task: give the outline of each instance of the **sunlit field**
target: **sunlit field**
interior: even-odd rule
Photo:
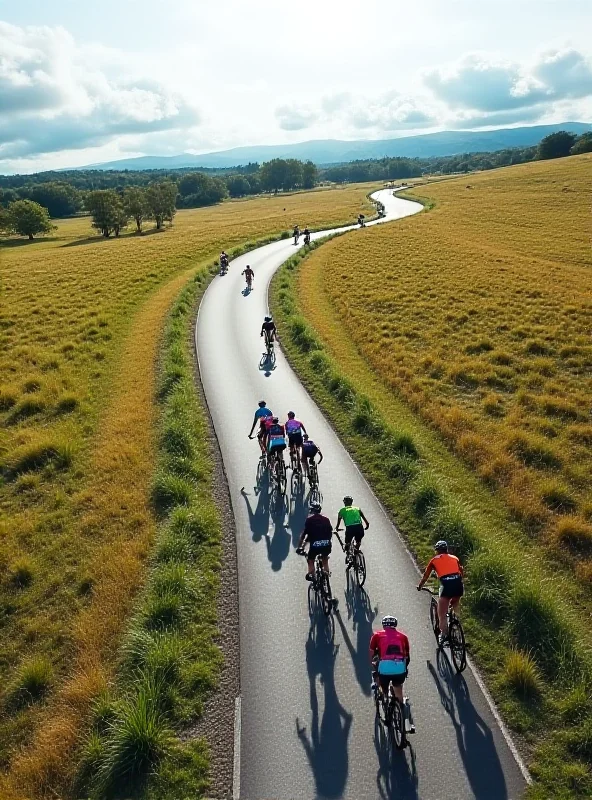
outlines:
[[[13,238],[0,246],[2,292],[0,299],[0,586],[2,625],[0,629],[0,767],[6,771],[15,753],[37,736],[38,745],[31,761],[19,759],[19,775],[40,777],[64,768],[62,756],[71,747],[89,705],[110,678],[121,634],[144,574],[142,566],[157,527],[148,498],[154,469],[155,379],[161,333],[171,303],[198,266],[244,242],[290,229],[295,224],[323,227],[356,219],[358,212],[372,213],[365,196],[369,186],[354,187],[226,203],[217,207],[179,212],[170,230],[105,240],[95,236],[88,218],[61,221],[53,237],[27,244]]]
[[[436,200],[436,208],[425,215],[334,241],[314,253],[301,269],[300,288],[304,308],[321,289],[340,317],[340,324],[380,377],[446,438],[450,445],[504,501],[514,517],[556,557],[571,565],[584,583],[592,582],[592,427],[590,417],[592,390],[592,285],[590,237],[590,186],[592,182],[592,158],[588,155],[553,162],[535,163],[418,188],[418,192]],[[331,323],[315,318],[314,325],[320,332]]]

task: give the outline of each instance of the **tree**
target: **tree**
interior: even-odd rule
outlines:
[[[316,166],[313,162],[309,160],[302,165],[302,186],[306,189],[312,189],[316,184],[318,177],[318,171]]]
[[[7,209],[0,205],[0,233],[9,234],[13,232],[13,227],[11,215]]]
[[[288,191],[302,184],[302,162],[296,159],[286,159],[286,170],[282,187],[283,191]]]
[[[123,197],[123,202],[125,210],[129,216],[135,220],[137,228],[136,232],[139,234],[142,230],[142,224],[144,220],[150,213],[146,197],[145,190],[140,187],[128,187],[124,190]]]
[[[561,131],[551,134],[543,138],[539,144],[537,155],[538,159],[550,159],[568,156],[576,140],[576,135],[565,131]]]
[[[125,226],[127,222],[121,196],[115,190],[109,189],[104,190],[96,190],[89,192],[86,197],[85,204],[93,219],[92,226],[100,230],[103,236],[107,238],[114,232],[118,237],[120,228]]]
[[[71,216],[75,214],[79,211],[82,205],[80,192],[75,187],[63,182],[48,182],[46,183],[38,183],[27,186],[21,190],[21,194],[47,208],[51,217],[56,218]]]
[[[29,240],[33,240],[34,236],[40,234],[45,234],[56,228],[51,223],[47,209],[33,201],[24,199],[12,202],[8,208],[8,212],[12,229],[20,235],[28,236]]]
[[[592,132],[588,133],[585,133],[578,137],[570,152],[571,155],[576,155],[585,153],[592,152]]]
[[[227,179],[226,183],[230,197],[241,197],[251,193],[251,186],[249,181],[243,175],[232,175]]]
[[[151,216],[155,219],[157,229],[160,230],[164,221],[167,220],[171,222],[176,212],[177,184],[169,180],[151,183],[145,190],[147,204],[149,208]]]
[[[277,191],[282,188],[286,180],[287,172],[287,162],[283,159],[273,159],[261,165],[260,175],[261,183],[264,189],[268,191]]]
[[[180,196],[177,205],[183,208],[190,208],[211,205],[219,202],[225,198],[228,194],[227,184],[219,178],[212,178],[203,173],[189,173],[182,178],[178,187]]]

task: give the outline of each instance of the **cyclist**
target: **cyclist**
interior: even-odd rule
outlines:
[[[260,336],[265,336],[266,345],[273,342],[277,336],[277,330],[274,322],[271,316],[265,316],[263,324],[262,324]]]
[[[258,407],[255,412],[252,426],[249,434],[249,438],[252,439],[254,430],[257,424],[259,424],[259,430],[257,436],[262,453],[262,455],[265,451],[265,444],[264,440],[265,436],[265,428],[264,423],[267,418],[272,418],[272,414],[271,409],[267,408],[265,399],[258,402]]]
[[[267,431],[266,436],[266,443],[268,454],[270,460],[275,456],[283,459],[283,452],[286,448],[285,427],[279,423],[278,417],[272,417],[271,424],[266,420],[266,427]]]
[[[291,454],[297,453],[299,465],[302,461],[301,454],[301,450],[303,442],[303,433],[306,434],[306,430],[302,422],[295,419],[295,413],[291,411],[287,413],[288,418],[285,424],[285,429],[288,436],[288,440]]]
[[[309,230],[306,226],[303,232],[304,238],[304,244],[306,245],[310,244],[310,232]]]
[[[316,503],[311,505],[311,512],[307,519],[298,544],[297,553],[304,554],[304,543],[309,542],[309,549],[307,555],[308,571],[305,580],[312,581],[314,577],[314,563],[317,555],[321,555],[322,559],[323,570],[329,575],[329,558],[332,548],[332,527],[329,518],[321,514],[322,509],[320,504]]]
[[[302,464],[304,473],[308,476],[309,465],[314,462],[317,453],[320,457],[318,463],[319,465],[323,459],[323,454],[313,440],[305,433],[303,437],[302,450]]]
[[[408,673],[408,667],[410,660],[410,652],[408,636],[403,632],[397,629],[398,622],[396,617],[387,614],[382,620],[383,629],[373,632],[370,642],[369,649],[370,660],[372,664],[372,683],[371,688],[373,692],[380,691],[384,693],[388,692],[389,683],[393,683],[394,691],[397,698],[402,704],[404,711],[406,732],[415,734],[415,728],[408,699],[403,697],[403,685]]]
[[[359,227],[364,227],[365,225],[365,215],[364,215],[360,213],[358,217],[358,224],[361,226]]]
[[[254,278],[254,273],[249,264],[241,274],[245,276],[246,283],[248,288],[250,289]]]
[[[448,610],[451,605],[458,617],[459,615],[460,598],[464,595],[463,568],[458,558],[448,552],[448,545],[446,541],[438,540],[434,547],[436,554],[429,562],[417,587],[419,592],[429,578],[432,572],[435,572],[440,581],[438,608],[439,625],[440,629],[440,644],[447,640],[448,632]]]
[[[300,235],[300,230],[298,225],[295,225],[293,231],[294,240],[294,244],[297,246]]]
[[[355,542],[354,546],[357,551],[366,532],[369,526],[369,522],[363,513],[360,508],[353,506],[353,499],[350,495],[343,498],[344,506],[339,512],[336,527],[336,532],[340,531],[340,523],[343,521],[345,528],[344,546],[347,554],[353,540]],[[351,565],[349,555],[346,556],[346,569],[349,569]]]
[[[222,271],[226,271],[228,268],[229,264],[229,260],[228,255],[224,252],[226,251],[222,251],[219,258],[220,267]]]

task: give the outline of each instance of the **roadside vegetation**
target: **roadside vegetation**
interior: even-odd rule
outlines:
[[[207,210],[178,212],[173,233],[103,240],[87,239],[88,219],[73,219],[60,223],[54,236],[43,241],[0,247],[3,294],[0,327],[0,559],[3,569],[0,592],[3,623],[0,632],[0,766],[4,774],[3,796],[54,792],[61,796],[72,778],[81,734],[93,703],[107,692],[118,665],[119,646],[138,592],[146,577],[145,563],[158,529],[152,491],[158,444],[159,407],[155,406],[157,357],[163,326],[174,299],[201,266],[211,263],[223,247],[233,258],[239,245],[284,231],[296,223],[327,226],[354,219],[360,211],[368,212],[365,186],[228,204]]]
[[[589,250],[586,237],[586,188],[590,183],[592,160],[586,156],[560,162],[532,164],[473,178],[468,189],[465,178],[420,188],[436,205],[428,214],[331,240],[302,261],[297,257],[274,277],[272,303],[290,359],[390,511],[420,563],[427,563],[434,538],[447,538],[468,566],[468,590],[464,618],[472,651],[503,714],[521,742],[535,780],[530,797],[587,797],[591,794],[592,664],[588,640],[591,608],[588,538],[591,449],[587,439],[590,362],[589,341],[584,341],[590,315]],[[490,470],[493,463],[503,464],[503,480]],[[537,515],[524,515],[524,508],[536,508]]]

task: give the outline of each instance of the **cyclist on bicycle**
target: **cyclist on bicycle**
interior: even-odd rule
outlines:
[[[448,613],[449,607],[453,608],[457,616],[459,615],[460,598],[464,595],[463,568],[458,558],[448,552],[448,545],[446,541],[440,540],[433,546],[437,554],[429,562],[417,587],[419,592],[434,571],[440,581],[438,605],[438,613],[440,632],[440,644],[447,640],[448,634]]]
[[[310,244],[310,232],[309,230],[306,226],[303,232],[304,240],[304,244],[306,245]]]
[[[317,453],[320,457],[318,463],[319,465],[323,459],[323,454],[313,440],[305,433],[303,437],[302,450],[302,462],[304,473],[308,475],[309,466],[314,463]]]
[[[220,266],[223,271],[227,271],[229,264],[229,258],[225,251],[222,251],[220,255],[219,260]]]
[[[332,548],[332,527],[329,518],[321,514],[321,504],[316,503],[311,505],[311,512],[306,521],[296,552],[304,555],[304,543],[308,541],[309,547],[307,555],[308,571],[305,580],[312,581],[314,577],[314,563],[317,556],[321,554],[323,569],[329,576],[329,558]]]
[[[372,683],[371,688],[373,692],[380,691],[387,694],[389,685],[392,681],[395,695],[402,705],[405,716],[405,728],[408,733],[415,733],[415,727],[413,723],[409,701],[403,696],[403,685],[408,673],[408,667],[410,660],[410,652],[408,636],[403,632],[397,629],[398,622],[396,617],[387,614],[382,620],[383,629],[373,632],[370,642],[369,649],[370,660],[372,664]]]
[[[241,274],[245,276],[246,283],[250,287],[254,278],[254,273],[252,269],[248,264]]]
[[[298,225],[295,225],[293,231],[294,241],[296,245],[300,236],[300,230]]]
[[[287,416],[289,416],[285,424],[285,429],[288,435],[288,440],[291,454],[297,454],[299,463],[302,463],[301,450],[303,442],[303,433],[306,434],[306,430],[302,422],[296,420],[294,411],[290,411]]]
[[[266,435],[268,455],[271,459],[275,455],[283,459],[283,453],[286,448],[285,427],[279,423],[278,417],[272,417],[271,424],[266,421],[267,434]]]
[[[345,527],[345,533],[344,546],[347,553],[353,540],[355,542],[354,546],[356,550],[359,550],[362,538],[369,526],[369,522],[363,513],[360,508],[353,506],[353,499],[350,495],[343,498],[344,506],[339,512],[336,527],[336,533],[340,530],[340,524],[343,520]],[[346,560],[346,569],[350,569],[351,563],[349,557]]]
[[[257,436],[262,453],[262,455],[265,451],[265,442],[264,442],[266,430],[264,424],[266,419],[273,417],[272,412],[266,407],[266,401],[262,400],[258,402],[258,407],[255,412],[252,426],[248,438],[253,439],[253,432],[257,424],[259,424],[259,430]]]
[[[273,342],[277,336],[277,330],[274,322],[271,316],[265,316],[263,324],[262,324],[260,336],[265,336],[266,345]]]

